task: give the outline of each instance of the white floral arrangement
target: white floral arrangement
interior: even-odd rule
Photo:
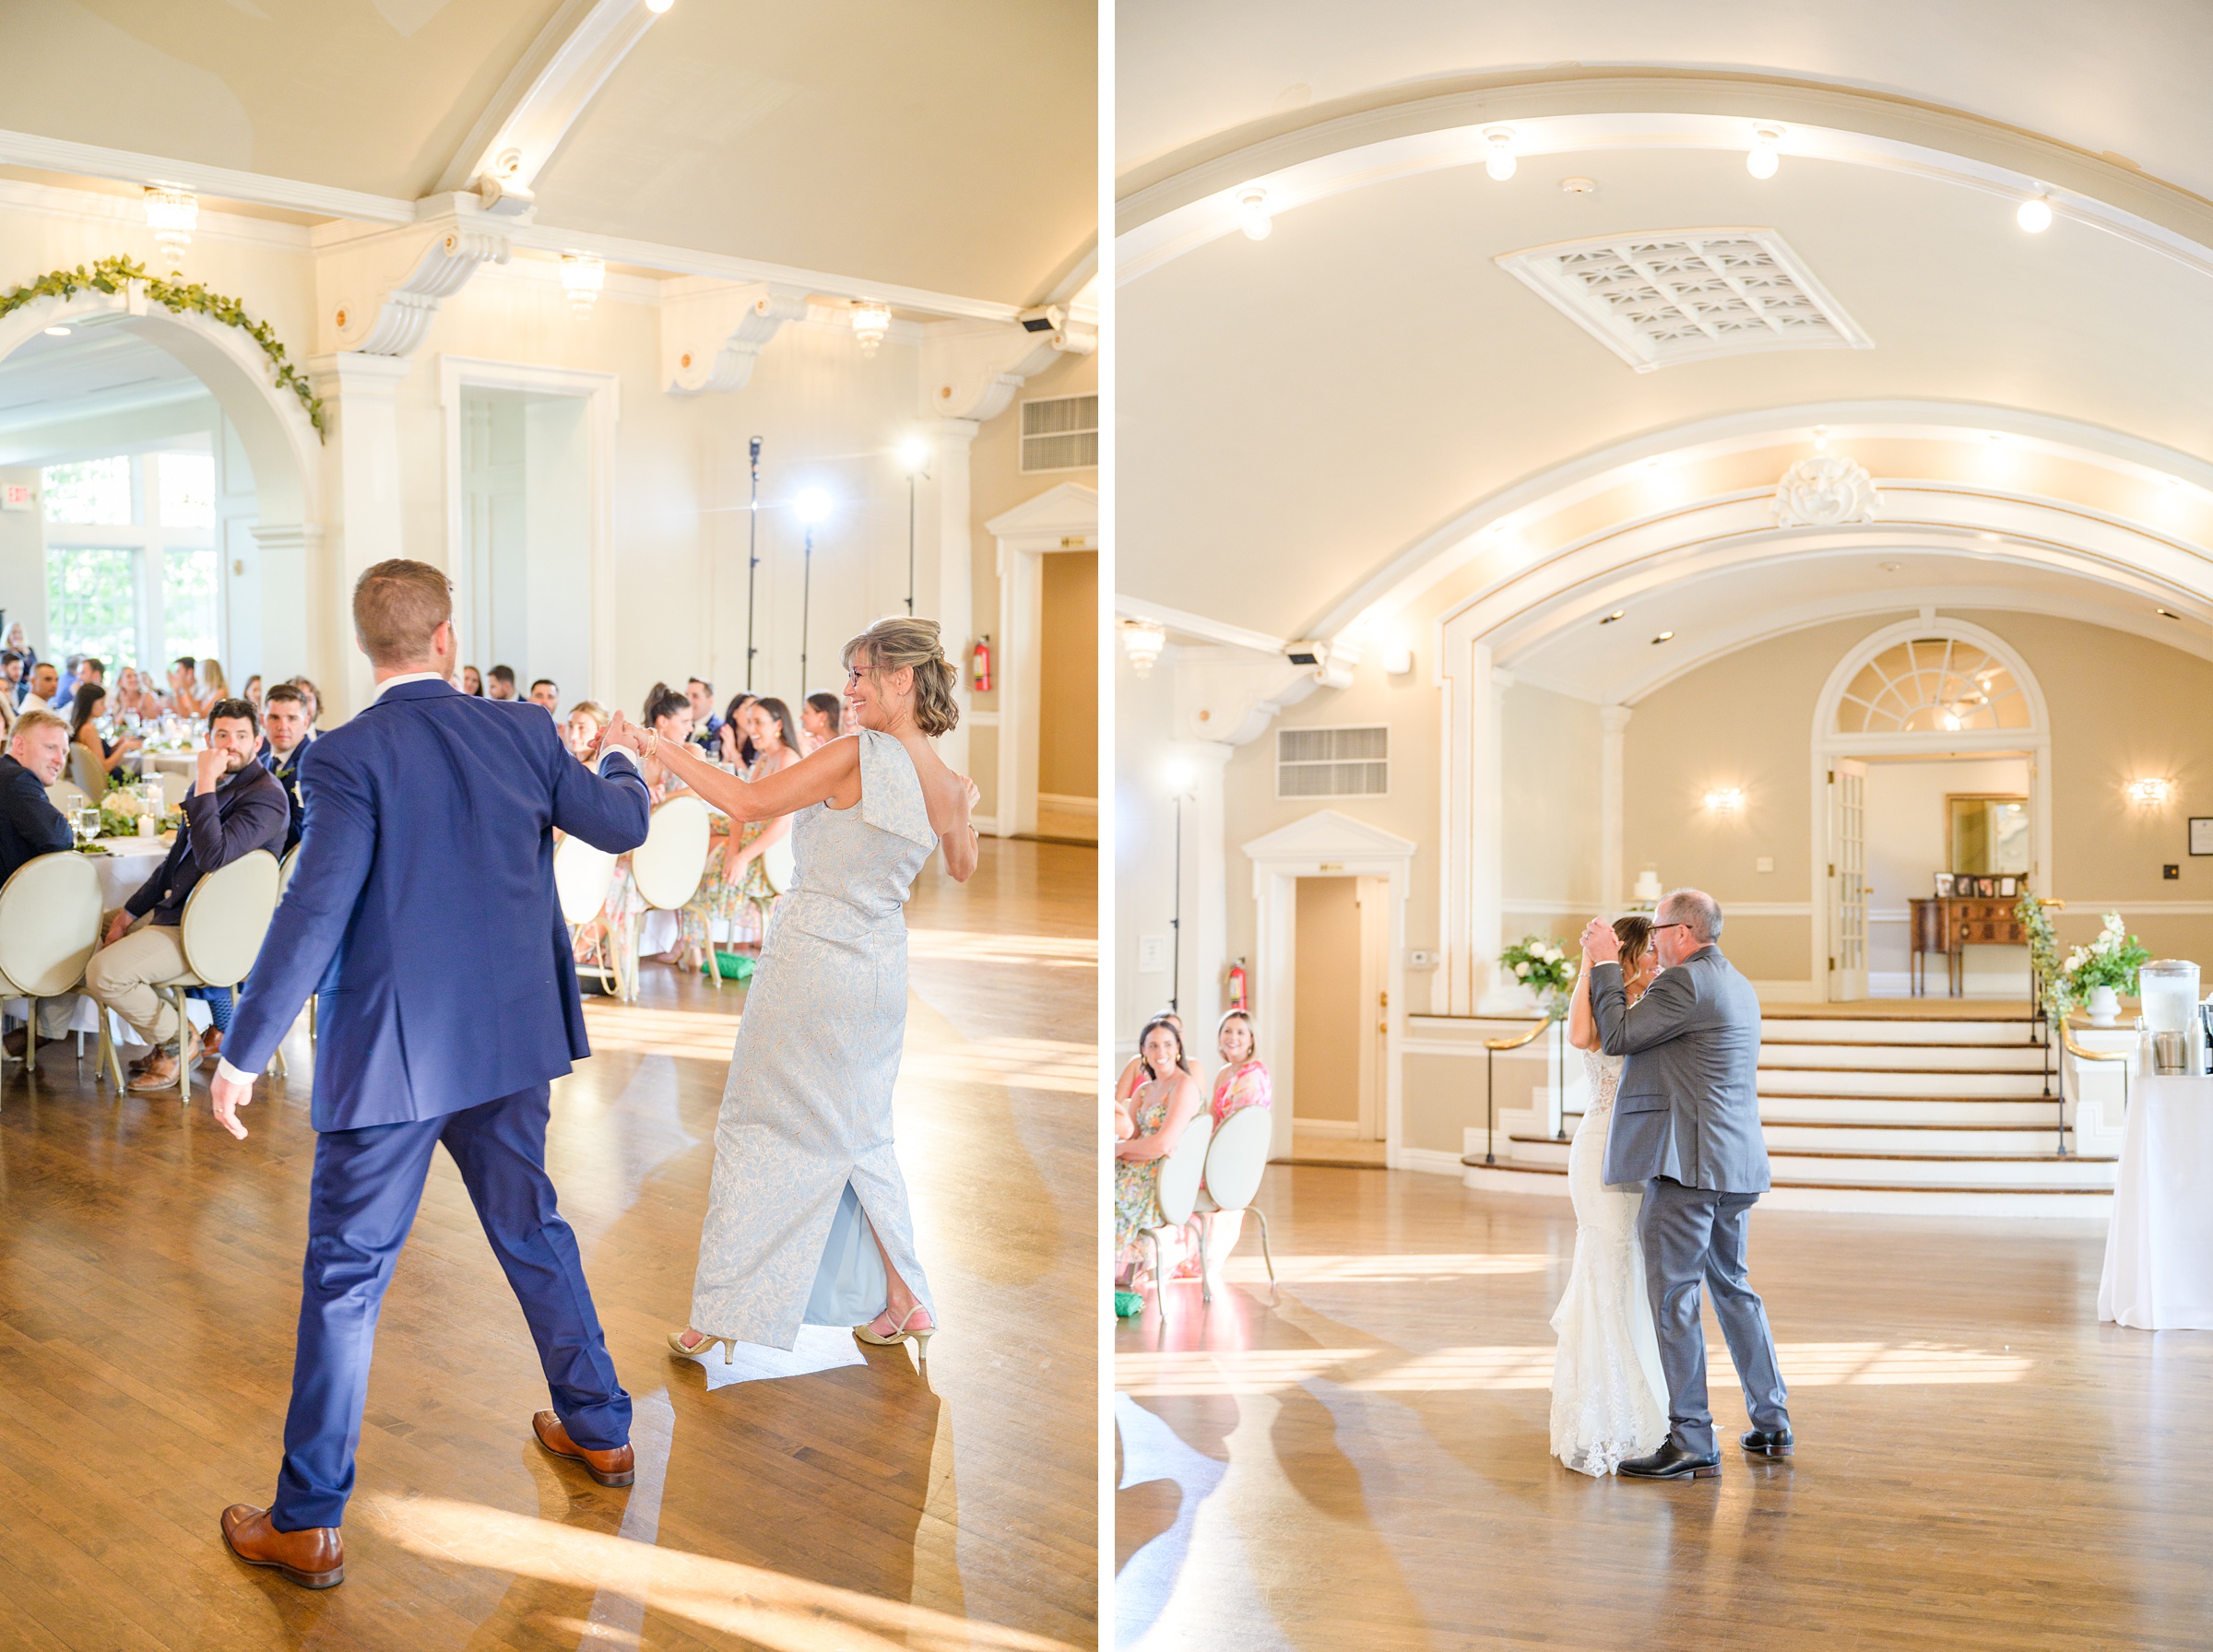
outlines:
[[[2076,946],[2070,950],[2062,968],[2063,977],[2076,1000],[2082,1001],[2097,986],[2110,986],[2122,995],[2135,995],[2138,989],[2137,973],[2151,955],[2136,937],[2128,933],[2119,912],[2106,913],[2099,937],[2087,946]]]
[[[1576,984],[1580,952],[1573,956],[1551,938],[1531,935],[1506,948],[1500,955],[1500,967],[1515,981],[1531,988],[1548,1015],[1556,1020],[1567,1013],[1568,990]]]

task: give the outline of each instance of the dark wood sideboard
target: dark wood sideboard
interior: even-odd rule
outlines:
[[[1925,953],[1935,952],[1947,955],[1949,997],[1963,995],[1964,951],[1967,945],[2028,946],[2028,938],[2015,913],[2015,900],[2007,898],[1934,897],[1910,899],[1910,974],[1913,996],[1925,996]]]

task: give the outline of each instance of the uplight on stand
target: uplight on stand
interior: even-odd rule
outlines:
[[[909,437],[900,444],[899,458],[909,483],[909,590],[906,601],[908,613],[911,618],[916,611],[917,569],[917,486],[919,478],[928,474],[929,446],[920,437]]]

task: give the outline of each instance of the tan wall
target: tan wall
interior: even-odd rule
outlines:
[[[1509,901],[1540,899],[1595,909],[1598,892],[1601,729],[1597,704],[1519,682],[1506,691],[1502,729],[1504,897]],[[1504,931],[1509,938],[1544,926],[1544,920],[1509,911]]]
[[[1296,959],[1295,1115],[1300,1119],[1358,1120],[1358,1072],[1360,924],[1355,880],[1347,876],[1297,879]]]
[[[1042,793],[1095,798],[1098,791],[1097,552],[1068,552],[1042,556],[1039,789]]]

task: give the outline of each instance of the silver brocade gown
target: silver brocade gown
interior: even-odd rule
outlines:
[[[935,1318],[935,1306],[916,1252],[907,1196],[893,1147],[893,1093],[903,1049],[908,979],[904,907],[914,879],[937,845],[914,762],[895,738],[864,728],[858,735],[862,798],[845,811],[816,803],[794,816],[795,886],[777,902],[740,1020],[716,1132],[716,1154],[689,1323],[703,1332],[790,1351],[802,1324],[853,1326],[884,1309],[885,1274],[867,1228],[872,1224],[898,1272]]]
[[[1571,1143],[1568,1175],[1577,1234],[1569,1280],[1551,1322],[1558,1337],[1550,1411],[1551,1450],[1568,1468],[1592,1475],[1613,1475],[1622,1459],[1655,1451],[1668,1432],[1665,1393],[1637,1224],[1643,1192],[1638,1188],[1609,1189],[1603,1181],[1602,1166],[1624,1058],[1584,1051],[1591,1096]]]

